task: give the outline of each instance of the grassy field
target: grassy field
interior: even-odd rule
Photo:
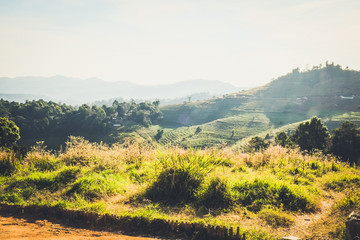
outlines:
[[[115,214],[119,216],[140,217],[153,221],[157,219],[178,220],[216,226],[241,226],[241,232],[247,234],[247,239],[276,239],[283,236],[294,235],[301,238],[322,239],[344,239],[345,221],[347,214],[360,206],[360,169],[338,161],[333,157],[318,153],[304,155],[296,149],[287,149],[274,146],[262,152],[247,154],[228,148],[199,150],[167,147],[147,148],[139,144],[107,146],[88,142],[82,138],[72,137],[67,144],[67,148],[62,152],[55,154],[48,152],[39,144],[21,160],[14,153],[4,151],[0,152],[0,202],[28,205],[47,205],[65,209],[74,209]],[[195,134],[196,128],[183,128],[184,136]],[[199,133],[208,134],[205,129]]]

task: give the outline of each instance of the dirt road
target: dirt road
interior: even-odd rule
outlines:
[[[75,240],[91,240],[89,239],[103,240],[155,240],[154,238],[132,237],[114,233],[94,231],[85,229],[79,229],[70,227],[66,227],[60,224],[51,222],[46,220],[36,220],[26,219],[9,216],[0,216],[0,239],[4,240],[67,240],[71,239]]]

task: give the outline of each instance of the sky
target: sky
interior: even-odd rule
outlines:
[[[303,70],[329,61],[351,69],[360,70],[360,0],[154,0],[0,0],[0,77],[37,76],[47,76],[62,75],[83,79],[95,77],[108,81],[127,81],[144,85],[165,84],[194,79],[220,80],[238,86],[260,86],[298,67]]]

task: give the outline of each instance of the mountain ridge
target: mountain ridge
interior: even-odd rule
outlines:
[[[182,98],[189,95],[207,92],[210,94],[218,95],[227,94],[240,89],[231,84],[216,80],[206,80],[202,79],[188,80],[170,84],[154,85],[141,85],[125,81],[111,82],[107,82],[98,78],[90,78],[86,79],[72,78],[59,75],[50,77],[26,77],[6,78],[4,77],[0,78],[1,91],[2,97],[8,97],[12,94],[21,95],[41,96],[58,101],[70,104],[80,104],[115,98],[149,100],[156,99],[169,99]]]

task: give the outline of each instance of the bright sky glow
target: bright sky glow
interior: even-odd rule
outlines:
[[[107,81],[128,81],[146,85],[153,84],[161,84],[193,79],[221,80],[239,86],[255,86],[262,85],[298,67],[302,69],[323,63],[328,60],[360,71],[360,1],[356,0],[181,0],[14,0],[0,0],[0,77],[66,75],[64,76],[84,78],[97,77]]]

